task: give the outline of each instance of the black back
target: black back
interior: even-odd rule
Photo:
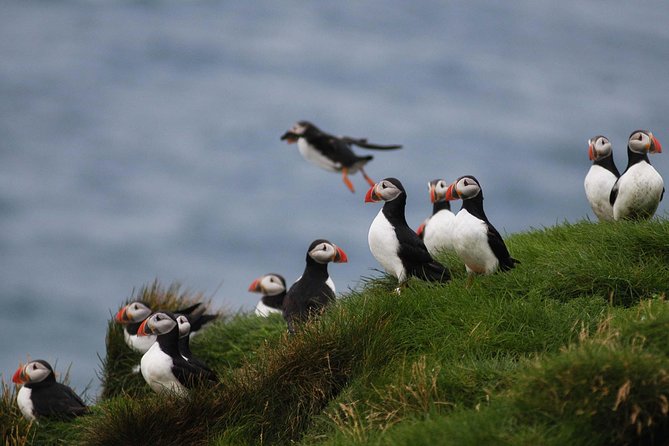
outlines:
[[[487,218],[483,208],[483,192],[482,188],[477,196],[463,200],[463,209],[467,210],[472,215],[485,222],[487,229],[488,244],[499,262],[499,266],[500,270],[505,271],[514,268],[516,263],[521,263],[516,259],[512,258],[500,234]],[[473,177],[472,178],[478,183],[480,188],[480,183]]]
[[[362,160],[370,161],[373,156],[358,157],[351,149],[350,145],[341,139],[322,131],[312,124],[303,120],[300,124],[307,126],[303,136],[308,143],[325,156],[330,159],[341,164],[344,167],[350,167]]]
[[[178,348],[181,356],[185,358],[189,364],[201,370],[201,379],[215,382],[219,381],[217,374],[202,361],[194,356],[190,348],[190,340],[189,333],[180,337],[178,343]]]
[[[321,264],[312,259],[308,254],[316,245],[328,241],[320,239],[313,242],[308,249],[306,257],[306,266],[301,278],[295,283],[290,288],[286,294],[283,305],[283,317],[287,321],[290,333],[294,333],[294,322],[306,320],[310,315],[318,312],[329,303],[335,299],[335,294],[332,290],[326,283],[329,276],[327,268],[327,264]]]
[[[397,253],[406,271],[408,276],[414,276],[424,280],[444,282],[450,280],[450,273],[448,269],[434,260],[429,253],[424,243],[412,229],[408,225],[405,218],[406,197],[406,193],[400,181],[395,178],[387,178],[384,180],[389,181],[399,188],[402,192],[398,197],[390,201],[385,202],[382,211],[386,218],[394,228],[395,234],[399,242],[399,252]]]

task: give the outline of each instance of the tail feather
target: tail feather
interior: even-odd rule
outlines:
[[[435,261],[432,262],[423,264],[417,267],[415,271],[411,274],[423,280],[434,282],[448,282],[451,278],[450,272],[448,268]]]

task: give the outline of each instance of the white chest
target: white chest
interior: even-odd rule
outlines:
[[[406,281],[406,272],[398,254],[399,250],[399,242],[396,236],[394,228],[387,219],[381,210],[374,219],[370,227],[368,235],[368,243],[372,254],[387,272],[397,277],[400,282]]]
[[[653,215],[658,207],[664,186],[662,177],[659,174],[652,166],[644,161],[636,164],[631,167],[620,177],[618,185],[618,194],[613,207],[613,212],[615,220],[633,217],[643,213],[649,217]]]
[[[34,420],[36,418],[34,412],[34,407],[31,399],[32,389],[22,386],[19,390],[17,396],[17,404],[22,413],[26,419],[30,420]]]
[[[491,274],[497,270],[499,262],[488,243],[487,226],[483,221],[472,215],[464,209],[461,209],[456,216],[454,223],[454,233],[455,231],[454,245],[455,251],[465,264],[467,271],[482,274]]]
[[[128,346],[134,350],[142,354],[146,353],[149,349],[156,341],[156,335],[145,336],[131,335],[125,330],[123,332],[125,341]]]
[[[593,211],[600,220],[613,220],[613,209],[610,203],[609,199],[611,191],[617,179],[613,173],[606,169],[598,165],[592,165],[587,174],[584,181],[584,187],[586,196]]]
[[[161,350],[158,343],[154,343],[142,357],[140,365],[141,372],[145,380],[154,391],[158,393],[166,391],[172,391],[181,393],[186,391],[185,387],[178,381],[172,372],[172,367],[173,363],[172,358]]]
[[[452,250],[454,249],[453,240],[454,233],[455,215],[449,210],[444,209],[438,212],[431,217],[425,228],[424,237],[424,242],[429,252],[433,257],[437,255],[441,252]]]
[[[335,172],[340,171],[342,166],[325,156],[311,145],[307,141],[305,138],[299,138],[297,142],[299,152],[306,160],[324,169]]]
[[[270,316],[272,314],[282,314],[282,311],[278,309],[270,307],[266,305],[261,301],[259,301],[255,309],[255,313],[257,316],[266,317]]]

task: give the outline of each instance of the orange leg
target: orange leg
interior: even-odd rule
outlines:
[[[348,188],[351,192],[355,192],[354,186],[348,177],[348,168],[343,168],[342,171],[343,173],[342,178],[344,182]]]
[[[360,170],[366,181],[367,181],[370,186],[374,186],[375,184],[375,183],[366,173],[363,168],[360,168]]]

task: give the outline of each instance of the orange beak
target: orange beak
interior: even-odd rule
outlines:
[[[377,195],[375,191],[376,189],[376,185],[373,185],[368,191],[365,196],[365,203],[373,202],[377,202],[381,200],[380,199],[378,195]]]
[[[445,200],[449,201],[456,200],[460,198],[460,196],[457,191],[456,187],[456,183],[452,183],[448,188],[445,195]]]
[[[149,334],[146,330],[146,324],[148,320],[148,318],[144,320],[139,327],[137,332],[138,336],[148,336]]]
[[[248,289],[249,292],[261,292],[260,284],[261,282],[260,278],[256,279],[255,279],[251,284]]]
[[[422,237],[422,235],[425,229],[425,223],[422,223],[418,228],[416,231],[416,234],[420,237]]]
[[[654,153],[660,153],[662,152],[662,148],[660,143],[651,132],[651,141],[652,139],[651,152]]]
[[[430,184],[429,189],[430,199],[431,203],[435,203],[436,199],[436,195],[435,188],[432,184]]]
[[[588,152],[589,160],[593,161],[595,159],[594,156],[593,143],[590,139],[588,142],[589,143]]]
[[[128,321],[127,314],[126,306],[122,307],[117,313],[115,317],[115,321],[118,323],[124,323]]]
[[[13,375],[12,380],[15,384],[23,384],[28,381],[28,377],[26,373],[25,374],[24,366],[20,365]]]
[[[346,254],[341,248],[337,247],[336,248],[337,253],[336,251],[335,257],[333,261],[335,263],[347,263],[348,259]]]

